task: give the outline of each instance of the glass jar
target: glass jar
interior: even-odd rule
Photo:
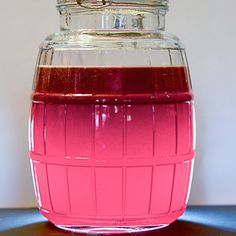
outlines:
[[[32,96],[32,108],[30,120],[30,154],[36,194],[40,212],[50,221],[60,228],[77,232],[92,232],[113,233],[142,231],[160,228],[168,225],[184,213],[189,193],[193,164],[194,152],[194,117],[193,98],[189,72],[184,47],[176,36],[165,33],[165,17],[168,7],[168,0],[126,0],[108,1],[58,0],[58,8],[60,15],[60,31],[49,36],[41,43],[37,64]]]

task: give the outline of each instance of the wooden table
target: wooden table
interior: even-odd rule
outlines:
[[[183,217],[166,228],[160,230],[136,234],[134,235],[147,236],[152,236],[154,235],[161,236],[227,236],[236,235],[236,206],[219,206],[217,207],[212,206],[208,207],[189,207]],[[69,233],[58,229],[44,219],[36,209],[0,209],[0,236],[53,236],[80,235],[78,234]]]

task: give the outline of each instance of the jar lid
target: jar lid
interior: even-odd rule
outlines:
[[[102,8],[114,5],[128,5],[153,6],[167,8],[169,0],[57,0],[58,7],[63,6],[74,6],[78,5],[82,7],[91,8]]]

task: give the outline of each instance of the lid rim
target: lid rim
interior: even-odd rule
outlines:
[[[57,0],[57,7],[74,7],[79,6],[87,8],[96,9],[108,7],[114,5],[118,6],[119,5],[147,6],[152,7],[168,8],[168,6],[169,0],[97,0],[96,2],[91,0]]]

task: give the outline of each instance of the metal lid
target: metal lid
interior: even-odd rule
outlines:
[[[58,7],[63,6],[74,6],[78,5],[82,7],[91,8],[102,8],[114,5],[128,5],[153,6],[160,7],[165,9],[168,8],[168,4],[169,0],[57,0]]]

